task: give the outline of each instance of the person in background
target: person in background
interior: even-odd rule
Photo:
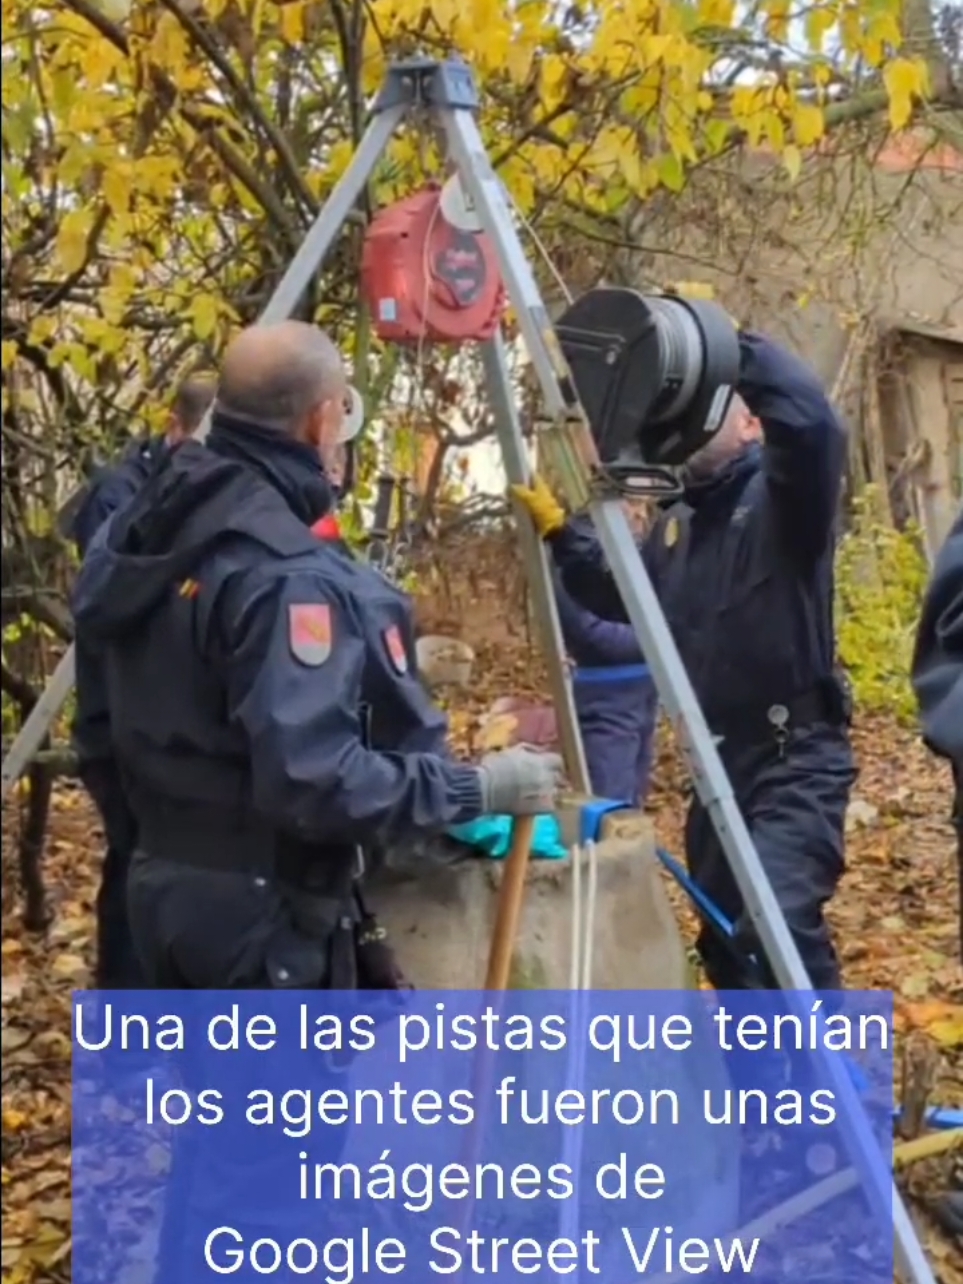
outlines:
[[[71,741],[77,756],[79,777],[102,818],[106,849],[96,903],[96,945],[95,986],[104,989],[140,988],[145,981],[131,937],[127,909],[127,876],[137,838],[136,824],[124,794],[112,743],[104,676],[100,655],[78,634],[76,641],[76,702]],[[87,486],[74,513],[69,532],[82,559],[101,524],[135,497],[162,454],[197,430],[214,397],[215,376],[196,373],[177,387],[163,433],[138,439],[125,450],[117,464],[100,470]]]
[[[957,832],[959,868],[960,907],[960,951],[963,958],[963,512],[962,508],[936,561],[921,614],[912,666],[912,679],[917,699],[924,741],[932,751],[950,763],[954,781],[953,821]]]
[[[932,751],[950,763],[954,781],[953,822],[956,830],[958,867],[960,952],[963,959],[963,509],[963,505],[937,559],[923,605],[912,666],[912,678],[917,699],[924,741]],[[933,1207],[934,1214],[950,1234],[963,1241],[963,1185],[958,1174],[954,1187],[938,1198]]]
[[[572,666],[573,694],[593,791],[596,797],[644,805],[650,779],[654,736],[658,710],[658,695],[631,624],[601,618],[578,604],[565,589],[559,571],[553,573],[554,590],[565,646]],[[638,535],[644,533],[645,513],[637,506],[626,504],[627,515]]]
[[[163,431],[159,433],[134,439],[115,464],[97,469],[85,490],[71,518],[69,534],[83,558],[93,536],[105,520],[122,506],[137,492],[152,469],[156,460],[167,450],[195,432],[212,403],[216,386],[214,374],[199,372],[185,378],[176,389]]]

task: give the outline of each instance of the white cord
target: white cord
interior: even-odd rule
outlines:
[[[571,1018],[567,1088],[582,1091],[586,1074],[589,996],[592,981],[594,944],[594,926],[598,887],[598,864],[596,843],[589,841],[584,849],[588,859],[587,893],[583,913],[582,872],[583,848],[576,844],[572,849],[572,915],[570,983],[572,998],[570,1008]],[[582,1161],[584,1137],[581,1129],[571,1128],[564,1133],[562,1162],[567,1165],[574,1177],[577,1192]],[[578,1195],[561,1206],[559,1233],[561,1237],[578,1242],[580,1225]],[[579,1271],[577,1267],[574,1274],[566,1277],[566,1284],[578,1284]]]
[[[578,991],[581,972],[581,948],[582,942],[581,919],[581,877],[582,849],[577,844],[571,849],[572,875],[572,904],[569,990],[573,992]]]
[[[573,303],[573,296],[566,283],[556,268],[545,246],[532,225],[514,200],[507,188],[503,184],[503,190],[510,208],[519,220],[531,239],[540,256],[547,266],[568,304]]]
[[[432,210],[423,244],[423,281],[424,289],[421,312],[423,318],[415,355],[415,381],[413,407],[415,411],[423,410],[424,404],[425,382],[424,378],[425,354],[428,326],[428,311],[431,295],[432,280],[431,259],[431,240],[437,222],[442,218],[440,200]]]
[[[595,841],[590,841],[586,846],[588,857],[588,888],[582,932],[582,966],[581,989],[585,991],[591,991],[594,957],[594,930],[598,885],[598,870],[597,847]]]

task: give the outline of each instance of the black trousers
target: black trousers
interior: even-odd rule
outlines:
[[[958,886],[959,909],[960,956],[963,961],[963,764],[954,764],[953,771],[955,787],[953,822],[957,836]]]
[[[79,772],[83,784],[98,809],[104,828],[106,848],[96,902],[96,959],[95,982],[98,989],[146,988],[146,980],[133,943],[127,904],[127,889],[130,866],[136,845],[137,831],[136,821],[127,803],[116,762],[109,758],[81,762]]]
[[[738,802],[775,895],[815,989],[841,989],[840,965],[824,911],[843,874],[845,815],[856,772],[846,730],[819,726],[792,733],[781,752],[772,738],[743,746],[723,741],[722,753]],[[697,799],[691,804],[686,827],[686,853],[691,877],[739,929],[740,945],[761,959],[765,979],[773,989],[776,985],[745,915],[742,898],[708,814]],[[698,945],[708,978],[716,989],[744,989],[747,985],[746,969],[710,929],[703,929]]]

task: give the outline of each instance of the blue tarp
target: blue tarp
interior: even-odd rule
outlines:
[[[452,827],[448,832],[451,837],[484,853],[494,859],[503,859],[510,849],[514,821],[513,817],[505,815],[493,815],[479,818],[475,821]],[[563,843],[557,818],[550,815],[536,817],[531,854],[533,858],[554,860],[563,859],[567,856],[567,849]]]

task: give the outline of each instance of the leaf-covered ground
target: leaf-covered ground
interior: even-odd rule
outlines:
[[[65,1284],[69,1277],[70,1176],[69,1171],[70,1060],[68,1026],[71,987],[86,984],[91,958],[91,923],[101,839],[93,812],[80,790],[66,785],[58,789],[45,870],[56,917],[46,941],[26,937],[20,926],[11,863],[16,816],[5,816],[3,943],[3,1280],[9,1284]],[[946,822],[950,796],[948,774],[929,757],[912,734],[883,719],[863,722],[856,733],[861,765],[849,841],[849,872],[833,911],[850,986],[894,989],[901,1030],[923,1029],[939,1048],[941,1071],[938,1098],[945,1103],[963,1104],[963,975],[957,957],[955,873],[951,832]],[[948,1178],[947,1166],[935,1161],[911,1170],[912,1204],[943,1284],[963,1284],[960,1254],[929,1220],[926,1201]],[[670,850],[680,850],[680,768],[670,748],[663,747],[652,806],[660,838]],[[472,706],[454,710],[454,733],[464,744],[492,687],[474,692]],[[499,693],[518,688],[523,667],[510,665],[506,648],[498,646]]]

